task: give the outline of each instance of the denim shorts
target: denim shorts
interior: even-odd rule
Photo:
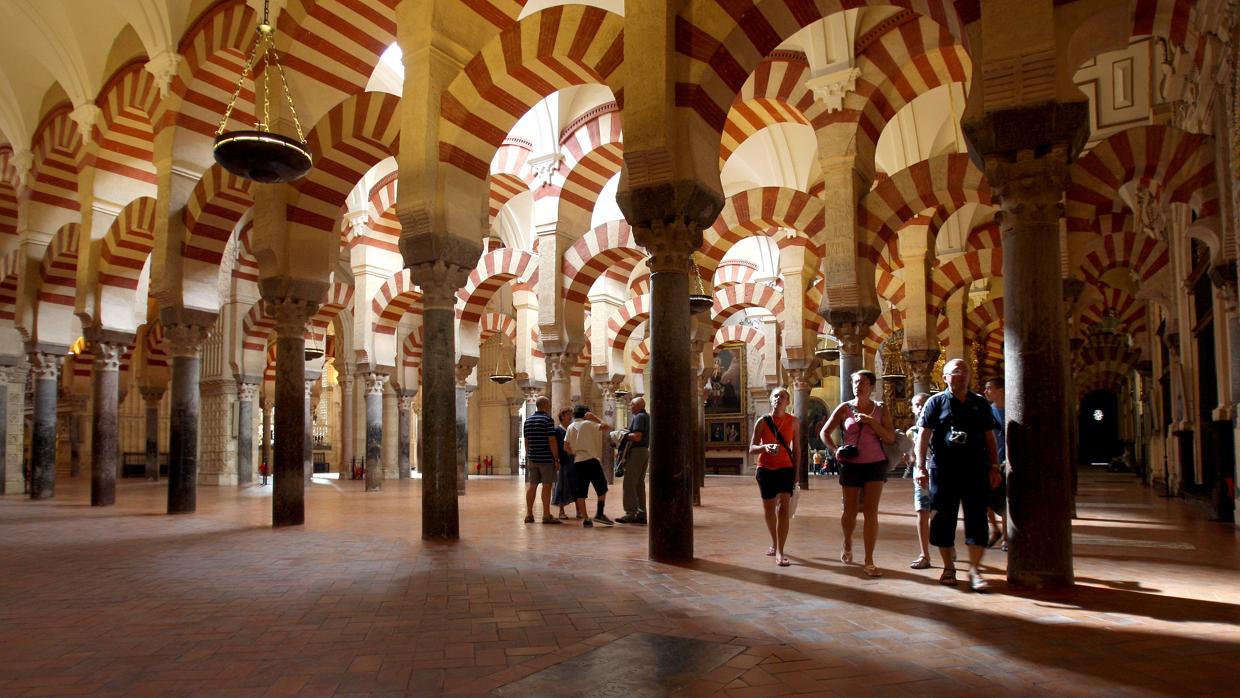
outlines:
[[[923,488],[918,484],[916,479],[914,479],[914,486],[913,490],[915,511],[931,511],[931,500],[928,486]]]

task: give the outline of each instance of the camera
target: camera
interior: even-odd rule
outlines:
[[[945,439],[948,444],[954,446],[963,446],[968,444],[968,436],[967,432],[953,428],[950,428],[945,438]]]
[[[857,445],[853,444],[844,444],[837,449],[836,454],[837,458],[852,458],[858,455],[859,449]]]

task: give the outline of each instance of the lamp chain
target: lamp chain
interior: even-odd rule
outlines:
[[[257,64],[260,48],[264,65],[263,84],[263,105],[262,120],[256,125],[259,131],[268,131],[270,127],[269,105],[270,83],[269,79],[272,62],[275,64],[298,139],[304,146],[306,140],[293,101],[287,78],[275,47],[274,39],[275,29],[269,23],[269,0],[264,0],[263,20],[256,30],[257,36],[228,105],[225,110],[215,135],[219,136],[223,133],[246,82]]]

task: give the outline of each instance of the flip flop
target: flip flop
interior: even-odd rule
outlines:
[[[791,565],[791,561],[786,557],[780,557],[777,563],[779,567],[787,567]]]
[[[868,564],[863,567],[863,571],[868,577],[875,578],[882,577],[883,575],[882,571],[873,564]]]
[[[845,550],[841,552],[840,561],[845,564],[851,564],[853,561],[852,553],[851,550]]]
[[[777,551],[776,552],[776,547],[773,546],[769,547],[765,554],[767,556],[775,556]]]

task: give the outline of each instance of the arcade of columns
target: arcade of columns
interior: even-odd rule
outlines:
[[[862,366],[905,375],[912,391],[932,390],[944,358],[968,357],[978,377],[1006,377],[1013,581],[1040,586],[1072,583],[1070,526],[1079,411],[1096,394],[1108,395],[1151,485],[1211,500],[1225,518],[1232,510],[1223,482],[1234,474],[1232,345],[1238,334],[1233,192],[1233,1],[1033,0],[858,2],[604,0],[596,3],[321,0],[276,2],[278,41],[316,166],[293,185],[259,185],[230,176],[210,159],[211,135],[252,38],[256,3],[197,0],[164,17],[169,42],[122,25],[90,95],[52,83],[30,130],[7,123],[0,155],[0,299],[4,491],[21,492],[24,443],[29,442],[29,496],[53,497],[57,478],[89,468],[92,505],[114,504],[121,453],[142,453],[144,475],[158,479],[160,451],[167,449],[168,514],[194,512],[199,485],[249,485],[271,463],[273,526],[303,523],[314,421],[331,426],[332,466],[345,476],[364,461],[366,491],[420,469],[424,538],[455,539],[467,465],[489,454],[509,473],[519,414],[542,391],[559,407],[581,399],[622,422],[625,392],[644,394],[652,412],[649,555],[664,562],[693,558],[693,511],[706,458],[727,455],[707,439],[702,405],[719,348],[741,346],[751,423],[755,395],[778,383],[792,388],[794,410],[809,427],[811,403],[850,398],[847,374]],[[262,83],[246,84],[236,108],[244,124],[264,97]],[[58,472],[58,419],[72,444],[71,466]],[[701,284],[714,308],[691,316],[688,296]],[[506,386],[486,380],[498,372],[515,376]],[[272,125],[291,134],[290,113]]]

